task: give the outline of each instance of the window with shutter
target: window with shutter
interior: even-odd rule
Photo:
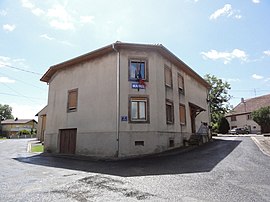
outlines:
[[[173,102],[169,100],[166,100],[166,120],[167,124],[173,124],[174,122],[174,111]]]
[[[170,68],[166,67],[164,68],[165,78],[165,85],[169,87],[172,87],[172,70]]]
[[[184,79],[182,75],[178,74],[178,84],[179,92],[182,94],[184,94]]]
[[[77,109],[78,93],[78,89],[72,89],[74,90],[69,90],[68,93],[68,112],[76,111]]]
[[[186,125],[186,112],[185,105],[181,104],[180,103],[179,108],[180,124],[182,125]]]

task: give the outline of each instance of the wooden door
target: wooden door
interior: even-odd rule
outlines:
[[[67,154],[75,154],[76,148],[76,137],[77,129],[61,129],[60,132],[60,153]]]

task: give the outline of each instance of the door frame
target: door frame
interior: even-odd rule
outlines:
[[[59,153],[66,154],[75,154],[76,152],[77,133],[77,128],[66,128],[64,129],[59,129],[58,142]],[[66,139],[63,141],[67,141],[65,143],[61,142],[64,140],[62,139]],[[62,137],[65,136],[67,137]],[[62,145],[65,144],[67,145]]]

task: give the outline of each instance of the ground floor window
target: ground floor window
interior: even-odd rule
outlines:
[[[149,101],[148,97],[130,97],[129,102],[129,121],[135,123],[148,123],[149,121]]]
[[[174,122],[174,111],[173,102],[169,100],[166,100],[166,120],[167,124],[173,124]]]

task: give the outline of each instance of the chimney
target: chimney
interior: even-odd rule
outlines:
[[[241,97],[241,103],[244,103],[245,102],[243,97],[242,99]]]

